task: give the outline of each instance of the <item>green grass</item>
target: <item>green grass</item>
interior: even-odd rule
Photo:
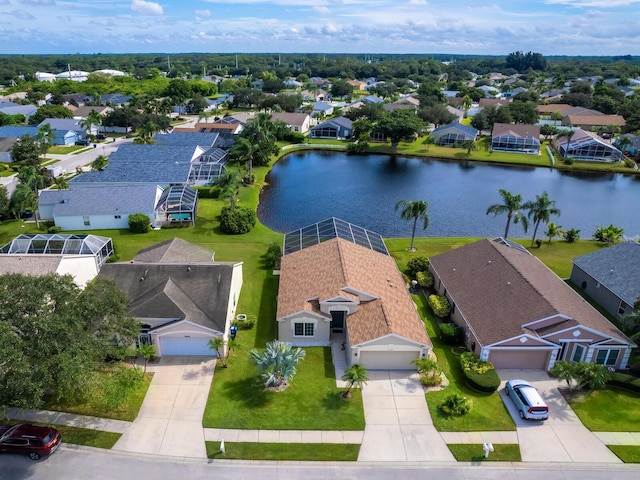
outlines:
[[[120,438],[122,434],[118,433],[110,432],[62,425],[50,425],[61,432],[63,442],[73,444],[106,449],[111,449]]]
[[[219,452],[220,443],[206,441],[207,458],[219,459],[266,460],[309,461],[357,461],[360,445],[356,444],[305,444],[283,443],[250,443],[246,442],[230,443],[225,442],[225,453]]]
[[[346,430],[363,430],[365,425],[361,394],[360,390],[354,390],[352,399],[347,400],[341,399],[340,394],[344,389],[338,389],[335,384],[335,372],[331,359],[330,347],[305,347],[306,358],[300,362],[297,373],[288,388],[281,392],[266,391],[256,369],[250,361],[246,351],[237,352],[229,361],[229,369],[217,368],[205,412],[203,423],[205,427],[244,429],[261,429]],[[246,333],[241,331],[238,336]]]
[[[52,146],[47,149],[47,154],[58,154],[62,155],[65,154],[69,154],[86,148],[86,146],[75,145],[71,146]]]
[[[518,444],[493,444],[494,452],[490,453],[488,458],[485,458],[482,444],[447,444],[448,447],[457,461],[462,462],[521,462],[521,456]]]
[[[99,400],[107,395],[109,381],[112,380],[113,370],[109,368],[103,368],[97,370],[94,375],[102,377],[96,380],[94,389],[86,395],[86,398],[80,399],[62,399],[58,401],[50,400],[43,405],[43,409],[98,417],[129,421],[133,421],[137,416],[151,381],[152,374],[147,373],[144,378],[144,382],[139,382],[135,387],[127,388],[120,403],[117,407],[105,407],[103,403]]]
[[[591,431],[618,432],[640,432],[640,395],[630,392],[615,388],[605,388],[607,389],[596,390],[579,399],[569,399],[569,403],[584,425]]]
[[[640,446],[608,445],[608,448],[625,463],[640,463]]]

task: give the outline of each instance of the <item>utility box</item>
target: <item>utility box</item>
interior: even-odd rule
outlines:
[[[55,178],[63,175],[66,174],[66,170],[60,165],[52,165],[47,167],[47,171],[48,173],[51,178]]]

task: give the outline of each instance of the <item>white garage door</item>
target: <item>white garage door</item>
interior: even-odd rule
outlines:
[[[209,348],[208,342],[210,338],[208,337],[160,337],[160,349],[163,356],[179,355],[206,356],[215,356],[215,351]]]
[[[416,359],[420,356],[418,351],[364,351],[360,350],[360,364],[370,370],[416,370],[416,366],[410,363]]]

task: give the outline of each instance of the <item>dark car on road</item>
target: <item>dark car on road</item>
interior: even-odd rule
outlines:
[[[14,453],[28,455],[33,461],[49,455],[57,449],[61,442],[61,435],[59,431],[51,427],[26,424],[20,424],[12,426],[0,426],[0,453]]]
[[[88,146],[90,145],[90,141],[88,140],[79,140],[75,142],[75,145],[80,146]]]

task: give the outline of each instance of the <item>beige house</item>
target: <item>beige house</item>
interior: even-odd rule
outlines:
[[[287,125],[291,132],[296,132],[306,134],[309,130],[312,124],[312,117],[306,113],[273,112],[270,119],[274,122],[279,120],[284,122]]]
[[[519,245],[501,239],[479,241],[430,258],[430,269],[434,276],[434,286],[438,293],[447,297],[451,305],[451,319],[463,329],[466,347],[482,359],[492,361],[496,368],[550,369],[558,359],[574,362],[586,361],[598,363],[612,368],[625,369],[632,349],[637,346],[561,279],[535,257]]]
[[[412,360],[425,357],[432,346],[403,279],[392,257],[344,238],[331,238],[282,256],[277,312],[279,339],[300,346],[325,346],[338,342],[344,345],[349,365],[360,364],[371,370],[415,370]]]

